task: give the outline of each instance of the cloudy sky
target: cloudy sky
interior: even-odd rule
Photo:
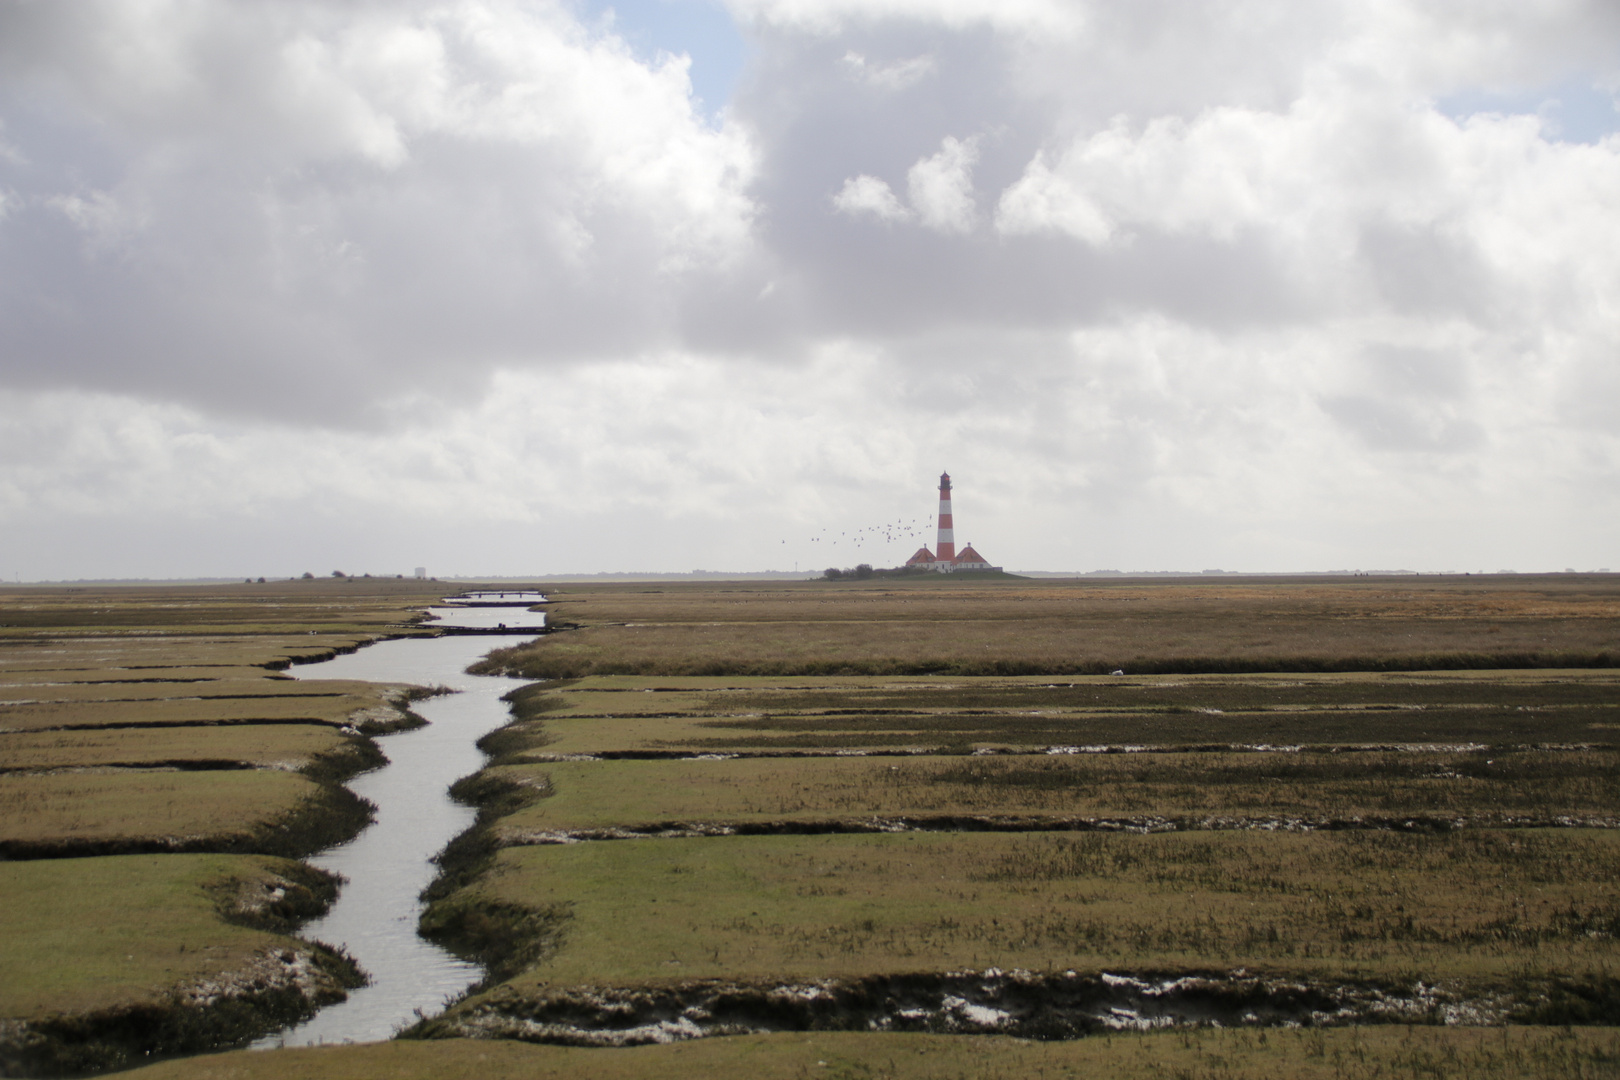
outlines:
[[[938,472],[955,477],[958,535],[1010,569],[1620,569],[1620,10],[1612,0],[1136,0],[465,0],[0,0],[0,574],[9,579],[430,571],[442,574],[785,569],[903,561],[930,522]]]

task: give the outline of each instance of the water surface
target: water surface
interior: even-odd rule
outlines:
[[[480,606],[436,606],[427,609],[430,627],[493,629],[504,628],[509,632],[538,631],[545,625],[544,613],[527,611],[525,606]],[[511,642],[486,643],[485,652],[490,648],[512,644]]]
[[[371,977],[371,983],[299,1026],[263,1039],[255,1046],[270,1047],[384,1040],[423,1014],[432,1015],[482,976],[482,970],[417,936],[421,891],[437,873],[430,858],[474,822],[475,812],[450,800],[448,785],[484,766],[484,756],[474,745],[478,738],[505,723],[510,715],[501,696],[526,681],[466,674],[464,669],[494,646],[513,642],[476,635],[383,641],[321,663],[294,667],[289,673],[300,679],[351,679],[449,687],[459,692],[417,702],[412,708],[430,723],[424,728],[377,737],[391,763],[348,782],[347,787],[377,805],[377,821],[352,840],[306,860],[348,879],[330,913],[302,929],[301,936],[344,948]],[[540,626],[544,615],[505,609],[437,609],[448,625],[482,625],[485,612],[522,617],[526,626]]]

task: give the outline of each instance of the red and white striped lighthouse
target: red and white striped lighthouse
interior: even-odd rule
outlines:
[[[955,559],[955,550],[951,501],[951,481],[948,473],[941,473],[939,488],[938,535],[935,556],[939,563],[949,563]]]

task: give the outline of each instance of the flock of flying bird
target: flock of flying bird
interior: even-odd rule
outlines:
[[[852,541],[856,548],[861,548],[869,541],[875,543],[880,539],[887,544],[906,540],[924,538],[924,543],[932,527],[933,517],[924,518],[840,531],[834,536],[830,528],[824,528],[808,539],[813,543],[827,543],[832,546]],[[785,538],[781,544],[788,544]]]

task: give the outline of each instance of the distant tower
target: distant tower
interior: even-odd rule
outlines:
[[[939,487],[938,535],[935,556],[938,561],[945,564],[955,559],[955,549],[952,519],[951,494],[951,481],[948,473],[942,473]]]

